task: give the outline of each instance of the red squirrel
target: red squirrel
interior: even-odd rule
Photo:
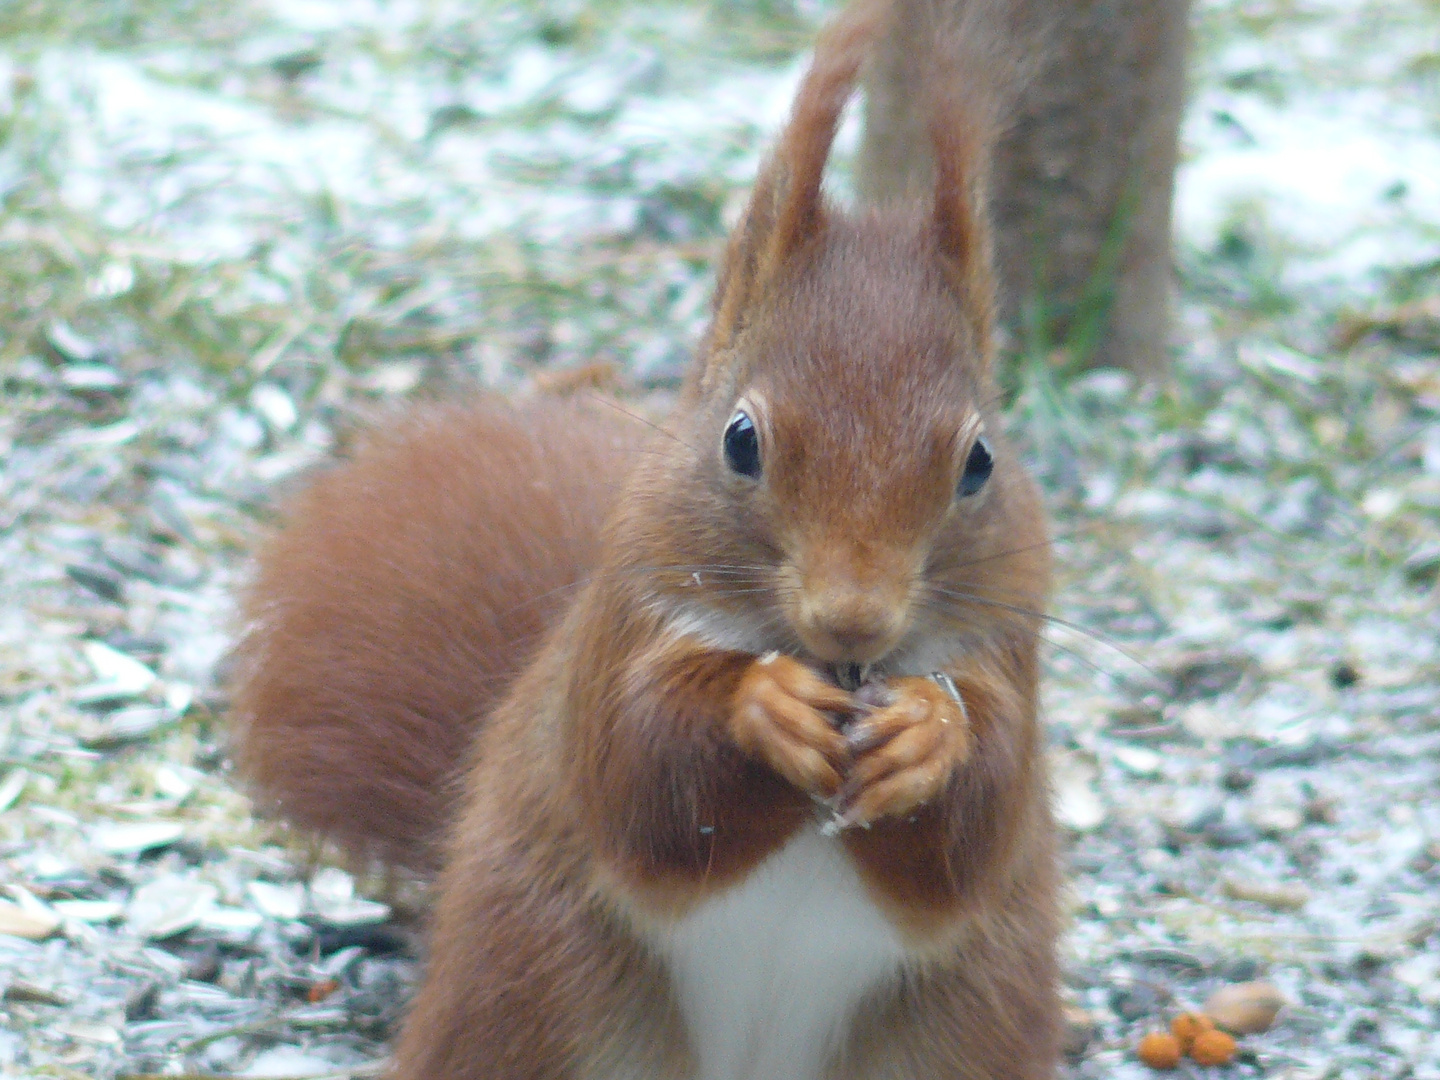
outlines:
[[[888,11],[878,0],[859,0],[822,35],[785,129],[723,258],[712,323],[670,418],[646,432],[609,409],[538,403],[516,413],[490,403],[423,413],[320,480],[292,509],[292,526],[261,557],[236,691],[243,762],[263,794],[298,820],[417,867],[441,863],[426,973],[397,1046],[394,1073],[404,1080],[925,1080],[1053,1076],[1058,1054],[1056,857],[1037,716],[1037,630],[1050,585],[1047,529],[1037,490],[1002,434],[993,373],[995,289],[983,190],[1004,67],[978,22],[958,48],[936,49],[930,105],[936,180],[931,198],[848,215],[826,203],[820,185],[839,117]],[[453,807],[457,818],[437,848],[437,822]]]

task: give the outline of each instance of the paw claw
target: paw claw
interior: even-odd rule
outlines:
[[[948,685],[924,678],[900,678],[889,684],[891,703],[872,712],[853,725],[847,733],[847,745],[855,760],[837,797],[839,829],[866,825],[879,818],[906,815],[938,795],[955,771],[969,757],[971,737],[963,698]]]
[[[739,682],[732,701],[729,732],[738,747],[764,761],[798,789],[818,797],[831,797],[841,785],[843,775],[853,758],[835,715],[845,716],[855,711],[855,703],[849,694],[832,685],[796,659],[771,652],[755,660]]]

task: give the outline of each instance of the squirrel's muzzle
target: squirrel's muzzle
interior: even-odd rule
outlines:
[[[899,644],[909,625],[911,574],[905,560],[869,549],[835,550],[813,553],[799,573],[799,582],[789,614],[797,635],[816,659],[828,664],[849,663],[867,665],[883,658]]]

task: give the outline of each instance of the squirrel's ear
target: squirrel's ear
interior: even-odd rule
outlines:
[[[996,143],[1017,107],[1022,90],[1053,52],[1052,32],[1057,15],[1043,13],[1043,6],[1018,0],[948,3],[931,0],[896,0],[905,5],[904,28],[920,50],[933,161],[934,195],[933,223],[941,258],[973,331],[981,360],[988,366],[994,346],[996,288],[988,186]]]
[[[935,154],[933,222],[940,256],[973,332],[982,362],[989,366],[994,343],[996,292],[987,187],[998,122],[995,70],[978,49],[945,47],[956,39],[940,34],[931,80],[930,140]],[[950,63],[957,56],[973,61],[957,71]]]
[[[853,91],[860,69],[888,11],[886,0],[856,0],[820,34],[811,65],[799,88],[788,123],[777,148],[760,171],[742,221],[732,235],[718,278],[714,317],[707,344],[710,353],[726,350],[745,323],[753,304],[792,255],[822,231],[825,213],[821,190],[824,170],[842,111]]]

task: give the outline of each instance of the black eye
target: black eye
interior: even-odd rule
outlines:
[[[735,472],[753,479],[760,477],[761,465],[758,438],[753,421],[745,411],[739,411],[731,419],[725,429],[722,443],[725,462]]]
[[[982,436],[975,441],[969,454],[957,488],[957,495],[962,498],[975,495],[982,489],[993,471],[993,458],[986,440]]]

